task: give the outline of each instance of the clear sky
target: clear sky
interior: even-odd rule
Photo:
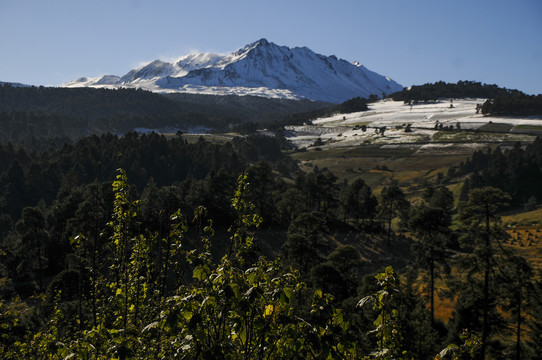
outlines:
[[[371,70],[390,77],[404,86],[443,81],[473,80],[519,90],[532,94],[542,94],[542,0],[536,0],[306,0],[5,0],[0,0],[0,81],[18,82],[35,85],[59,85],[82,76],[123,75],[133,68],[151,60],[176,58],[195,51],[229,53],[261,38],[289,47],[306,46],[317,53],[336,56],[349,61],[358,61]]]

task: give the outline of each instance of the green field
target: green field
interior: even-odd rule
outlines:
[[[502,127],[503,131],[492,130],[476,131],[440,131],[434,134],[432,138],[433,142],[457,142],[464,143],[487,142],[510,141],[534,141],[534,135],[522,132],[514,133],[511,125],[506,124],[501,125],[508,125],[506,127]],[[490,125],[500,125],[502,124],[487,124]]]
[[[513,128],[513,124],[499,123],[494,123],[490,122],[480,127],[478,130],[482,132],[489,132],[506,133],[511,132],[509,131]]]
[[[342,147],[326,148],[319,151],[317,150],[311,150],[304,152],[298,152],[291,155],[296,159],[302,161],[309,161],[330,158],[370,157],[382,158],[403,157],[412,155],[418,148],[418,146],[387,146],[374,144],[376,145],[365,145],[346,147]]]
[[[457,164],[471,156],[473,150],[459,146],[452,146],[443,150],[418,152],[420,145],[406,144],[408,145],[362,145],[354,147],[333,148],[292,153],[291,157],[300,162],[301,168],[305,171],[309,171],[316,166],[329,169],[341,180],[345,179],[350,180],[361,177],[375,190],[394,181],[398,182],[400,186],[416,191],[424,183],[424,179],[428,181],[434,181],[438,173],[447,171],[449,167]]]
[[[528,125],[522,124],[524,125],[518,125],[514,126],[514,129],[527,130],[541,130],[542,132],[542,126],[538,125]]]

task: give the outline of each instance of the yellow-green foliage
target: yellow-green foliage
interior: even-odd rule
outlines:
[[[349,359],[355,357],[356,345],[341,336],[350,327],[341,310],[334,307],[330,296],[318,291],[310,295],[295,270],[285,271],[279,259],[271,261],[261,257],[252,265],[248,260],[254,237],[253,232],[262,220],[252,213],[252,205],[245,201],[246,177],[242,175],[232,205],[238,216],[231,233],[232,253],[223,257],[218,263],[213,263],[210,252],[210,240],[213,234],[211,222],[203,229],[200,249],[184,249],[183,242],[186,229],[178,212],[171,217],[171,230],[165,239],[157,239],[155,235],[134,235],[133,231],[138,202],[131,201],[125,173],[121,171],[113,185],[115,191],[114,216],[109,226],[114,230],[109,243],[115,255],[98,308],[98,324],[82,323],[79,329],[61,329],[65,319],[61,310],[55,306],[52,318],[42,331],[28,334],[24,341],[12,343],[2,341],[2,356],[7,359],[31,358],[36,359],[227,359]],[[176,267],[182,260],[192,268],[192,280],[179,284],[172,293],[164,293],[162,285],[163,277],[168,276],[168,269],[178,271]],[[17,320],[0,305],[0,328],[7,331]],[[165,250],[168,256],[163,258],[161,267],[157,268],[158,276],[152,276],[153,248],[155,252],[159,249]],[[303,313],[299,305],[307,294],[312,297],[312,310],[310,314]]]

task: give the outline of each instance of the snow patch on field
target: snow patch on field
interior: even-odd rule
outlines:
[[[287,126],[289,140],[299,148],[311,146],[319,138],[326,145],[320,145],[326,147],[349,146],[365,144],[396,144],[415,143],[424,144],[420,150],[425,152],[427,146],[432,146],[436,148],[446,149],[446,144],[432,144],[434,135],[440,131],[448,129],[449,135],[460,134],[459,130],[475,130],[491,123],[499,124],[542,126],[542,119],[530,117],[519,118],[495,117],[488,117],[476,113],[477,104],[482,104],[486,99],[445,99],[439,101],[414,105],[410,106],[398,101],[383,100],[370,104],[367,111],[348,114],[339,114],[313,120],[312,125],[296,126]],[[465,144],[465,146],[478,146],[475,144]]]

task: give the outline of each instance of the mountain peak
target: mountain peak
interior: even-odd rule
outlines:
[[[268,40],[266,38],[262,38],[255,43],[257,43],[262,46],[266,46],[270,44]]]
[[[159,92],[190,92],[194,93],[250,95],[296,99],[307,99],[339,103],[354,97],[367,97],[374,94],[389,93],[402,90],[402,86],[388,78],[370,71],[362,66],[339,59],[335,56],[326,56],[315,53],[306,47],[295,47],[279,46],[262,38],[228,55],[206,54],[189,54],[172,63],[156,60],[136,69],[130,71],[122,77],[111,76],[104,80],[73,81],[63,86],[70,87],[80,86],[103,87],[134,87]]]
[[[232,55],[236,56],[240,56],[244,54],[246,54],[252,51],[253,50],[262,48],[267,48],[271,46],[277,46],[266,39],[262,38],[258,40],[247,45],[232,53]]]
[[[250,43],[242,48],[243,49],[250,49],[260,47],[265,47],[271,45],[276,45],[271,42],[269,42],[266,38],[262,38],[254,42]]]

